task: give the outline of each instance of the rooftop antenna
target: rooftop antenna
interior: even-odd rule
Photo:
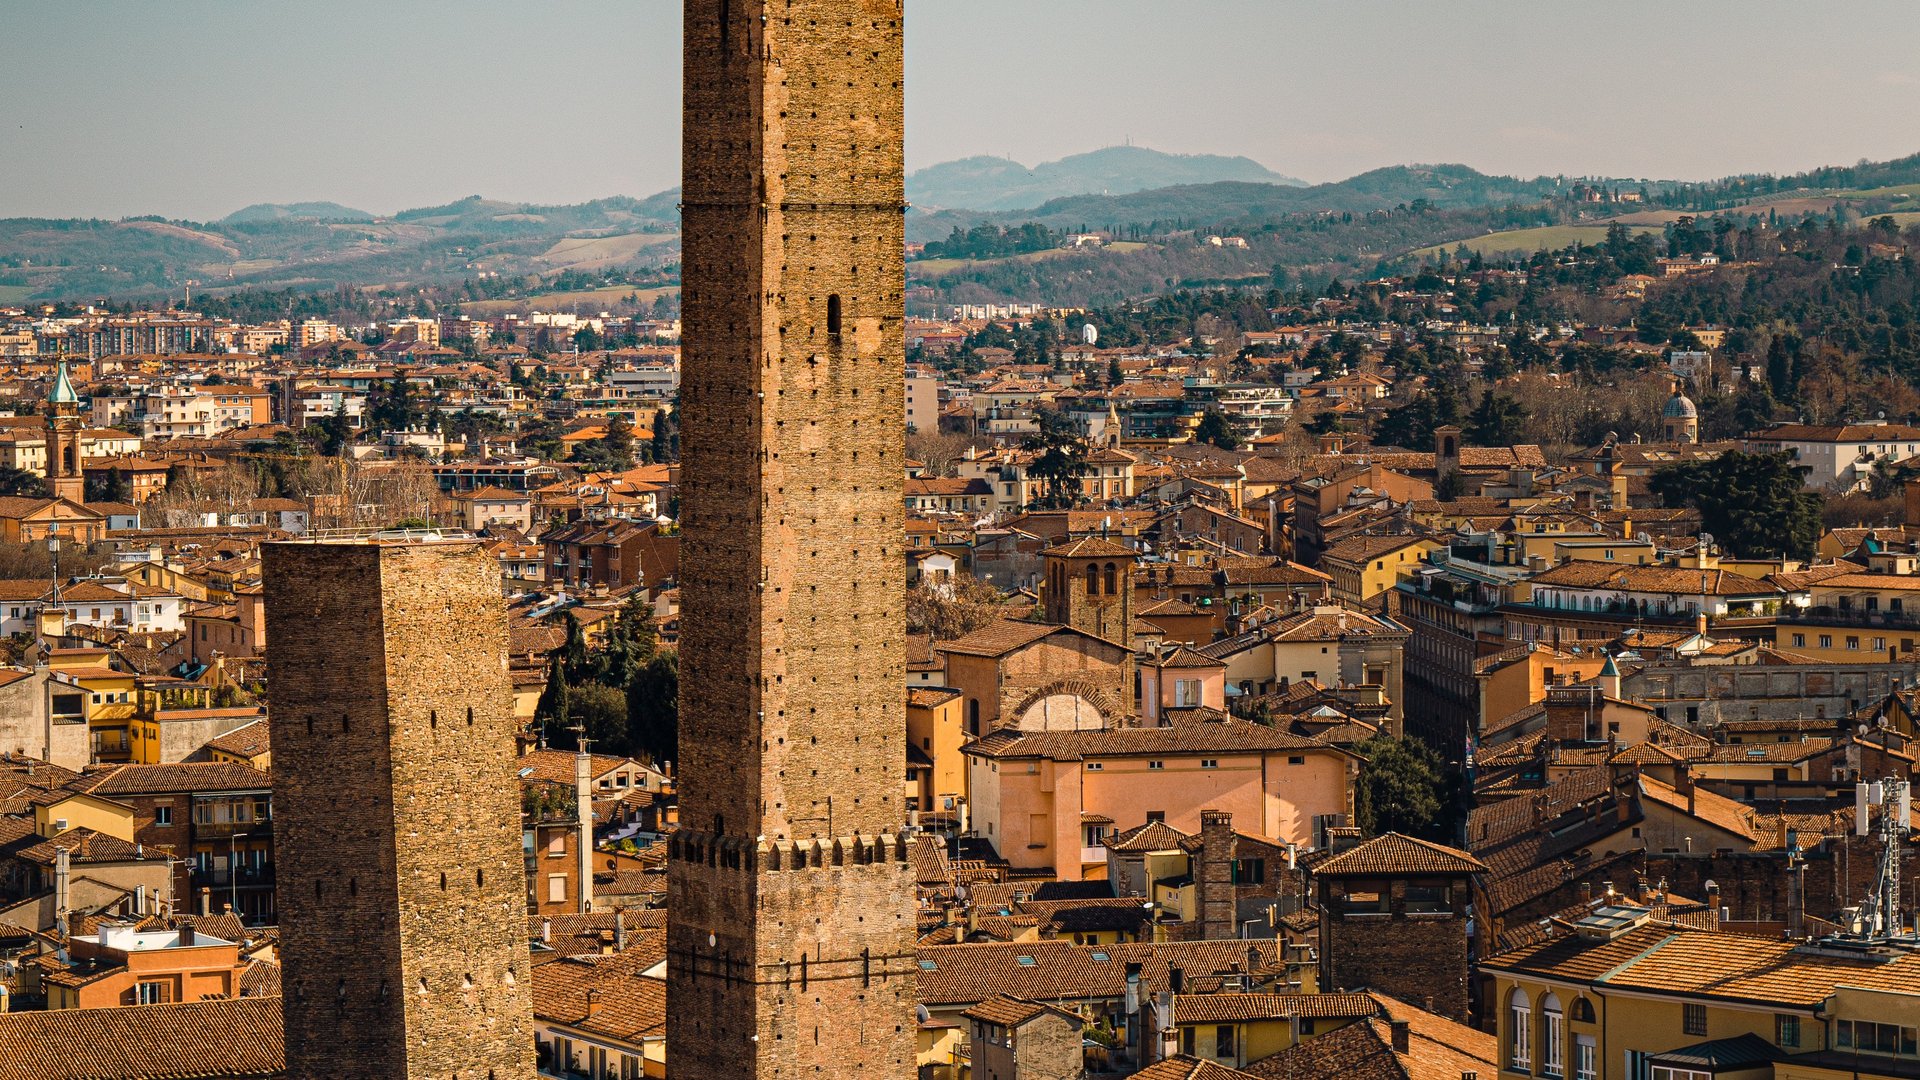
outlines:
[[[1857,782],[1855,790],[1856,836],[1872,835],[1874,807],[1879,809],[1878,824],[1882,846],[1881,865],[1875,882],[1873,896],[1862,905],[1858,921],[1859,933],[1871,937],[1895,936],[1901,932],[1901,856],[1906,836],[1911,828],[1911,789],[1909,781],[1889,778],[1870,782]]]

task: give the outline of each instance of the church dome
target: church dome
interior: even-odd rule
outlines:
[[[1664,419],[1692,419],[1697,417],[1697,409],[1694,403],[1677,388],[1673,395],[1666,404],[1663,411]]]

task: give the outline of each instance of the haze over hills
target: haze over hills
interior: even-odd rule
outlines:
[[[1124,195],[1151,189],[1232,181],[1303,187],[1305,182],[1276,173],[1247,157],[1172,154],[1137,146],[1115,146],[1028,167],[1008,159],[980,156],[932,165],[907,176],[908,201],[922,210],[1009,211],[1036,207],[1055,199],[1081,195]]]
[[[1055,234],[1091,229],[1138,242],[1092,252],[1020,250],[1015,258],[967,256],[910,264],[910,273],[937,298],[1103,302],[1181,285],[1242,282],[1274,273],[1363,273],[1401,258],[1511,231],[1526,245],[1544,228],[1581,224],[1604,233],[1604,218],[1630,209],[1649,211],[1635,226],[1657,226],[1678,212],[1721,212],[1764,197],[1783,214],[1826,213],[1837,194],[1920,181],[1920,156],[1774,177],[1737,177],[1705,184],[1490,176],[1458,164],[1392,166],[1329,184],[1303,186],[1244,158],[1185,156],[1120,146],[1028,169],[999,159],[975,158],[933,166],[909,178],[910,192],[921,201],[907,221],[910,241],[948,240],[953,232],[1036,224]],[[378,290],[490,281],[486,297],[538,295],[568,271],[609,285],[671,286],[677,269],[678,189],[639,198],[618,196],[561,207],[472,197],[380,217],[332,202],[256,204],[208,224],[160,219],[0,219],[0,303],[34,299],[143,299],[173,293],[193,279],[197,296],[241,288],[312,290],[347,284]],[[1249,247],[1194,251],[1197,229],[1244,235]],[[1575,186],[1656,201],[1605,208],[1573,197]],[[1909,210],[1893,193],[1874,201],[1851,197],[1849,213]],[[1232,175],[1261,176],[1123,190],[1156,179]],[[1054,185],[1099,188],[1006,209]],[[954,208],[930,209],[939,196]]]

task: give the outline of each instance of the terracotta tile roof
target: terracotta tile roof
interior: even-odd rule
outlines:
[[[1120,999],[1126,992],[1126,965],[1131,962],[1142,963],[1142,983],[1152,991],[1169,987],[1169,966],[1179,966],[1190,981],[1231,971],[1235,963],[1245,969],[1251,956],[1260,966],[1276,963],[1274,939],[1082,946],[1056,940],[974,943],[919,948],[919,999],[931,1007],[974,1004],[1001,993],[1028,999],[1054,1001]]]
[[[254,757],[270,751],[270,724],[264,718],[250,722],[208,741],[206,746],[211,749],[244,757]]]
[[[1317,1018],[1351,1018],[1377,1015],[1379,1007],[1372,998],[1363,993],[1288,994],[1241,993],[1183,994],[1176,998],[1174,1010],[1175,1024],[1202,1023],[1226,1023],[1268,1019]]]
[[[1208,752],[1249,753],[1297,749],[1346,753],[1329,743],[1258,724],[1224,719],[1219,722],[1186,723],[1169,727],[1053,732],[998,731],[964,747],[963,753],[990,758],[1038,757],[1055,761],[1095,757],[1198,754]]]
[[[1248,1067],[1251,1075],[1278,1080],[1295,1080],[1302,1077],[1338,1077],[1342,1080],[1457,1080],[1464,1075],[1477,1074],[1491,1078],[1498,1074],[1496,1039],[1490,1035],[1379,995],[1370,995],[1381,1007],[1384,1016],[1371,1017],[1308,1040]],[[1407,1049],[1404,1053],[1394,1050],[1393,1023],[1407,1024]]]
[[[967,1018],[1012,1029],[1046,1014],[1051,1013],[1067,1018],[1078,1024],[1083,1022],[1079,1015],[1048,1005],[1000,993],[960,1013]]]
[[[1388,833],[1365,842],[1316,864],[1311,871],[1317,875],[1359,875],[1474,874],[1488,869],[1481,861],[1466,852],[1396,833]]]
[[[169,764],[139,764],[114,766],[86,772],[69,785],[69,790],[104,796],[230,791],[269,790],[271,783],[267,774],[245,765],[229,762],[180,762]]]
[[[1180,849],[1192,836],[1166,825],[1163,821],[1151,821],[1139,826],[1107,837],[1105,845],[1109,851],[1124,852],[1148,852]]]
[[[1073,632],[1061,625],[998,619],[986,627],[955,640],[938,643],[934,646],[937,651],[989,657],[1001,656],[1034,643],[1056,632]]]
[[[1182,1055],[1176,1055],[1155,1063],[1135,1073],[1132,1080],[1247,1080],[1255,1075],[1206,1060]]]
[[[238,1080],[279,1076],[286,1069],[280,999],[273,997],[245,997],[237,999],[94,1009],[70,1009],[0,1014],[0,1045],[9,1049],[0,1055],[0,1080]]]
[[[665,981],[640,974],[660,963],[665,957],[664,931],[651,931],[641,936],[644,942],[658,945],[634,944],[617,955],[602,957],[570,957],[533,967],[533,1000],[534,1017],[627,1041],[665,1034],[667,1019]]]
[[[942,687],[917,686],[908,688],[907,703],[910,707],[925,708],[932,708],[953,700],[961,696],[959,691]]]
[[[548,750],[532,750],[513,761],[516,771],[529,768],[534,770],[524,779],[571,785],[576,781],[576,754],[572,751]],[[625,757],[591,754],[590,759],[590,777],[595,780],[624,766],[636,763]]]
[[[1344,539],[1330,546],[1322,553],[1321,560],[1323,564],[1329,560],[1358,564],[1410,547],[1422,544],[1434,545],[1438,543],[1433,537],[1414,535],[1394,535],[1388,536],[1363,534]]]
[[[1484,960],[1483,970],[1538,974],[1546,977],[1644,992],[1805,1008],[1820,1004],[1839,986],[1908,993],[1920,976],[1920,954],[1910,953],[1891,959],[1846,957],[1796,952],[1796,943],[1667,925],[1647,925],[1633,929],[1611,941],[1598,942],[1572,936],[1524,947]]]

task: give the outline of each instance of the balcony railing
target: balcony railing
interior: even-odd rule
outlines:
[[[1782,624],[1871,628],[1876,627],[1920,630],[1920,613],[1849,608],[1822,605],[1803,609],[1782,616]]]

